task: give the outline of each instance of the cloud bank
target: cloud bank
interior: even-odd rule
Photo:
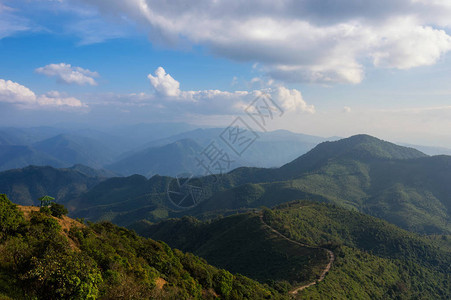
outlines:
[[[204,46],[214,53],[238,61],[249,61],[259,63],[261,69],[275,79],[296,82],[345,83],[358,83],[363,81],[366,65],[384,68],[406,69],[434,64],[446,53],[451,50],[451,38],[447,32],[451,27],[451,6],[448,0],[427,1],[423,0],[387,0],[371,1],[349,0],[336,1],[324,0],[307,0],[263,1],[259,0],[239,1],[218,1],[196,0],[190,1],[188,6],[184,0],[167,1],[151,0],[111,0],[107,2],[100,0],[71,0],[93,6],[105,16],[131,20],[149,30],[151,39],[173,45],[187,40],[194,44]]]
[[[98,85],[94,78],[99,76],[98,72],[93,72],[87,69],[84,69],[80,67],[71,66],[70,64],[62,63],[57,64],[50,64],[36,69],[35,72],[41,74],[51,77],[55,77],[61,82],[69,84],[85,85],[87,84],[93,86]]]
[[[234,92],[215,90],[186,91],[180,90],[180,83],[170,75],[161,67],[158,67],[153,75],[151,74],[147,75],[154,93],[153,95],[139,94],[141,95],[132,95],[136,103],[142,104],[146,102],[151,103],[161,108],[182,108],[189,112],[194,112],[202,114],[232,114],[243,113],[244,109],[251,103],[251,101],[262,93],[268,93],[277,104],[286,112],[297,112],[314,113],[315,109],[313,105],[308,105],[303,98],[301,92],[295,89],[289,89],[283,86],[271,87],[259,90],[249,91],[232,91]]]
[[[88,106],[79,100],[73,97],[68,97],[56,91],[52,91],[41,95],[37,95],[30,89],[18,83],[8,80],[0,79],[0,102],[12,104],[20,108],[30,109],[43,108],[58,108],[62,109],[73,108],[84,108]]]

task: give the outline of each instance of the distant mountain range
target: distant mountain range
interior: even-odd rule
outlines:
[[[146,144],[145,147],[150,148],[161,146],[184,139],[191,139],[200,145],[204,148],[213,142],[235,159],[241,161],[238,165],[243,166],[278,167],[292,160],[305,153],[321,142],[328,140],[336,140],[336,138],[327,138],[296,133],[284,130],[278,130],[271,132],[257,132],[258,136],[252,144],[243,152],[241,156],[234,155],[233,150],[228,146],[224,140],[223,135],[225,128],[211,128],[209,129],[198,129],[186,132],[163,139],[156,140]]]
[[[110,165],[107,165],[106,168],[125,175],[140,174],[150,177],[157,174],[162,175],[177,175],[182,173],[199,172],[196,160],[196,156],[202,151],[202,146],[190,139],[182,139],[166,145],[147,148],[124,158]]]
[[[191,125],[180,123],[172,124],[144,124],[118,128],[111,130],[103,131],[92,129],[81,129],[73,130],[44,127],[19,129],[15,128],[0,128],[0,171],[24,167],[30,165],[60,167],[69,167],[75,164],[80,164],[95,168],[108,169],[125,176],[137,174],[149,177],[156,174],[175,176],[188,173],[196,175],[202,175],[207,173],[205,169],[200,166],[197,159],[203,150],[213,143],[224,155],[228,155],[230,163],[223,172],[227,172],[239,166],[277,167],[290,161],[327,139],[319,137],[293,133],[288,131],[260,132],[256,133],[257,139],[240,155],[235,154],[228,144],[220,137],[226,128],[197,129],[193,130]]]

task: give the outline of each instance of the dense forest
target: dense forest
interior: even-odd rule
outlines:
[[[296,201],[280,205],[277,209],[264,211],[264,218],[270,225],[294,240],[302,242],[329,248],[334,251],[336,258],[333,269],[325,280],[319,284],[303,291],[302,295],[308,298],[316,298],[327,293],[328,297],[362,299],[445,299],[450,296],[451,254],[451,240],[449,235],[441,235],[442,247],[438,246],[425,237],[406,231],[384,221],[370,216],[325,204],[317,204],[306,201]]]
[[[276,290],[241,275],[234,275],[225,270],[215,268],[199,257],[170,248],[167,244],[140,237],[133,232],[107,222],[87,225],[65,217],[56,210],[46,207],[39,209],[35,207],[19,207],[11,202],[5,195],[0,195],[0,299],[174,299],[279,299],[284,298]]]
[[[323,297],[341,299],[345,298],[362,299],[410,299],[414,298],[435,299],[444,299],[449,296],[451,251],[451,237],[446,235],[437,235],[432,238],[409,232],[380,219],[325,203],[321,204],[309,201],[294,201],[274,208],[202,222],[190,217],[165,221],[155,224],[145,222],[135,223],[135,228],[140,234],[167,242],[170,246],[194,253],[205,258],[213,265],[237,272],[269,284],[276,288],[290,290],[316,280],[327,263],[327,257],[324,249],[330,249],[335,255],[335,260],[325,280],[300,292],[300,296],[315,299]],[[288,242],[268,229],[259,219],[259,214],[263,214],[263,220],[274,229],[290,239],[308,247]]]

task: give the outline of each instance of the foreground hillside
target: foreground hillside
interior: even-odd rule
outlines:
[[[203,223],[190,217],[165,221],[154,225],[143,223],[135,224],[134,229],[142,235],[165,241],[173,247],[194,253],[204,258],[213,265],[230,270],[269,284],[282,291],[287,291],[292,287],[309,283],[316,280],[329,260],[327,252],[305,246],[301,246],[286,240],[268,229],[262,222],[258,214],[251,213],[236,215],[210,222]]]
[[[167,242],[171,246],[186,251],[190,251],[206,259],[215,266],[227,268],[263,282],[267,282],[280,289],[293,290],[315,280],[328,264],[326,248],[333,252],[335,260],[323,281],[299,292],[299,297],[337,299],[446,299],[451,296],[450,291],[451,240],[449,236],[436,237],[439,242],[406,231],[379,219],[334,206],[306,201],[298,201],[282,205],[272,210],[264,209],[261,222],[257,212],[232,216],[206,222],[200,222],[192,218],[188,218],[169,220],[154,224],[139,222],[134,227],[140,234]]]
[[[191,254],[186,254],[170,248],[166,244],[139,237],[134,233],[109,223],[91,224],[87,226],[66,217],[59,219],[46,214],[33,207],[19,207],[10,202],[5,195],[0,195],[0,299],[9,299],[170,299],[277,299],[281,297],[277,292],[241,275],[233,275],[227,271],[218,269],[209,265],[203,260]]]

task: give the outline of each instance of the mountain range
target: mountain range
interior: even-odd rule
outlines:
[[[408,230],[423,233],[450,233],[450,187],[447,183],[451,178],[451,156],[428,156],[417,150],[400,146],[365,135],[359,135],[337,141],[322,143],[307,153],[279,168],[255,168],[241,167],[219,177],[218,182],[211,176],[196,179],[207,196],[198,206],[185,210],[176,209],[168,202],[166,192],[167,186],[172,179],[158,176],[147,180],[143,178],[132,183],[126,178],[110,179],[92,189],[82,196],[75,215],[96,219],[107,216],[122,225],[128,225],[138,218],[156,221],[162,218],[190,215],[202,218],[206,218],[219,214],[226,214],[262,206],[270,207],[285,202],[298,199],[310,199],[323,202],[327,202],[382,218]],[[112,193],[107,184],[114,180],[115,189],[121,189],[121,194]],[[99,198],[91,195],[101,195],[108,196],[108,201],[99,202]]]
[[[197,159],[203,150],[214,142],[222,153],[229,156],[231,162],[225,171],[229,171],[240,166],[277,167],[299,156],[326,139],[319,137],[293,133],[288,131],[261,132],[255,133],[257,137],[251,146],[241,155],[236,155],[233,151],[220,136],[227,128],[193,129],[189,124],[166,124],[144,124],[111,129],[102,131],[95,129],[58,129],[49,127],[27,128],[0,128],[0,170],[5,170],[24,167],[30,165],[60,167],[69,167],[75,164],[81,164],[93,168],[100,168],[107,169],[124,176],[139,174],[149,177],[156,174],[175,176],[186,173],[201,175],[205,174],[205,170],[199,167]]]
[[[191,215],[203,219],[264,206],[270,207],[285,202],[300,199],[307,199],[334,204],[381,218],[408,230],[421,233],[450,233],[450,187],[447,183],[451,180],[451,156],[429,156],[415,149],[396,145],[367,135],[360,135],[332,142],[323,142],[307,153],[279,168],[257,168],[241,167],[223,175],[193,178],[193,183],[202,189],[204,196],[198,205],[187,209],[175,206],[168,199],[168,186],[173,185],[175,179],[167,176],[154,176],[149,179],[141,175],[107,178],[115,175],[104,170],[101,175],[94,171],[87,175],[74,170],[36,167],[0,173],[0,180],[4,191],[15,196],[17,203],[30,204],[44,193],[53,195],[69,206],[73,216],[82,217],[92,220],[110,220],[118,224],[128,226],[141,219],[146,219],[153,222],[167,218]],[[58,178],[51,189],[45,187],[46,178]],[[177,151],[186,150],[183,143],[173,148]],[[66,179],[69,173],[79,179]],[[31,192],[29,186],[38,186]],[[161,163],[157,157],[154,163]],[[162,168],[168,167],[161,162]],[[60,175],[45,175],[54,173]]]
[[[215,267],[202,266],[206,269],[217,268],[244,275],[242,281],[260,291],[272,293],[271,297],[328,298],[383,299],[449,299],[449,280],[451,256],[450,200],[451,156],[442,155],[430,156],[414,148],[401,146],[367,135],[357,135],[344,139],[322,142],[306,153],[277,168],[239,167],[223,174],[187,178],[156,175],[149,177],[135,174],[127,177],[119,177],[107,170],[97,170],[81,165],[65,168],[41,167],[36,166],[0,172],[0,192],[5,191],[15,203],[37,205],[36,199],[44,195],[54,196],[70,209],[70,216],[100,223],[89,225],[96,233],[89,238],[90,244],[107,249],[112,245],[94,241],[96,235],[102,235],[103,241],[121,236],[139,240],[124,230],[114,226],[110,222],[132,229],[141,236],[163,241],[171,247],[193,253]],[[204,146],[193,137],[189,139],[157,142],[153,145],[146,145],[132,156],[141,156],[141,164],[135,164],[125,158],[122,167],[139,168],[144,171],[154,166],[169,171],[172,165],[163,160],[168,157],[184,157],[186,152],[193,156]],[[192,202],[179,203],[170,191],[187,196]],[[196,280],[200,280],[198,268],[183,264]],[[189,169],[191,160],[174,160],[173,163]],[[204,296],[208,294],[208,286],[223,292],[217,285],[198,282],[205,288]],[[86,241],[87,233],[79,233],[73,241]],[[97,253],[91,246],[81,250]],[[164,277],[167,283],[175,277]],[[166,270],[157,268],[161,275]],[[154,153],[148,149],[160,149]],[[243,299],[235,296],[229,299]],[[0,295],[2,282],[0,277]]]

